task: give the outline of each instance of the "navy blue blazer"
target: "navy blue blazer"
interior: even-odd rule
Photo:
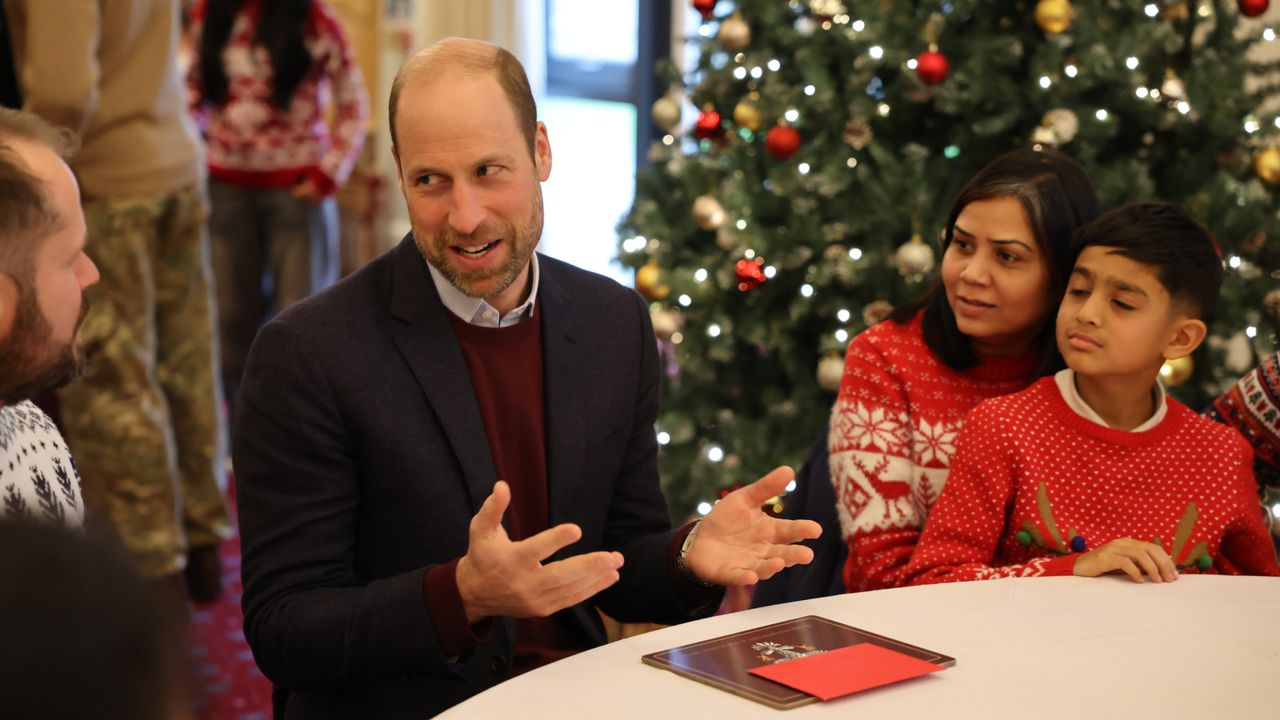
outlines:
[[[263,328],[253,344],[237,404],[234,457],[243,553],[245,632],[260,669],[289,695],[286,718],[423,717],[434,714],[506,678],[514,644],[514,620],[499,617],[489,640],[454,662],[443,656],[423,601],[423,573],[466,553],[469,521],[492,490],[495,470],[464,358],[424,262],[410,235],[398,247],[333,287],[288,309]],[[606,638],[595,607],[622,621],[680,622],[695,614],[681,603],[667,566],[674,535],[657,477],[655,427],[659,390],[657,351],[647,307],[634,292],[602,277],[540,255],[540,294],[545,380],[549,521],[578,523],[584,535],[559,556],[608,549],[625,555],[620,582],[588,601],[563,611],[584,643],[601,644]]]

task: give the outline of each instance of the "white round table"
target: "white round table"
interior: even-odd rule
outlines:
[[[784,712],[787,720],[816,716],[905,719],[1014,718],[1025,720],[1090,720],[1096,718],[1280,719],[1280,578],[1185,575],[1172,584],[1139,584],[1118,577],[1013,579],[926,586],[830,597],[722,615],[621,640],[560,661],[502,683],[444,713],[443,718],[555,718],[779,718],[780,711],[641,662],[641,655],[810,614],[817,615],[956,657],[956,666],[931,676]]]

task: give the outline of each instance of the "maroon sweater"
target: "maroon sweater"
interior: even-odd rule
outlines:
[[[523,540],[546,529],[549,523],[548,509],[543,360],[540,315],[537,304],[532,317],[511,327],[495,328],[476,326],[448,314],[466,361],[498,478],[509,482],[512,501],[505,515],[505,525],[512,540]],[[468,626],[456,584],[456,561],[430,570],[424,582],[428,607],[439,641],[448,656],[458,656],[471,649],[478,637],[472,632],[487,633],[488,623],[473,630]],[[575,637],[562,612],[549,617],[517,620],[517,643],[512,668],[514,673],[526,671],[589,647],[587,639]]]

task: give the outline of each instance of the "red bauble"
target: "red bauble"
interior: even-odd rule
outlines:
[[[1269,0],[1236,0],[1240,13],[1248,17],[1258,17],[1267,11],[1269,4]]]
[[[752,260],[742,259],[736,262],[735,271],[739,290],[745,292],[755,288],[767,280],[763,270],[764,260],[758,257]]]
[[[778,160],[785,160],[794,154],[799,148],[801,144],[801,137],[798,131],[788,125],[777,125],[769,130],[765,139],[765,146],[769,153]]]
[[[717,139],[723,135],[724,131],[721,114],[713,109],[707,108],[700,112],[695,124],[694,133],[698,139]]]
[[[717,0],[692,0],[692,5],[701,15],[704,21],[712,18]]]
[[[935,50],[927,50],[920,53],[916,58],[916,72],[919,78],[926,84],[935,85],[944,81],[949,72],[949,62],[945,55]]]

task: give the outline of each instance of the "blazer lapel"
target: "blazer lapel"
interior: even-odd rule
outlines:
[[[554,263],[540,256],[539,301],[542,305],[542,338],[544,361],[544,394],[547,443],[549,526],[573,519],[567,509],[580,492],[584,492],[582,470],[585,452],[585,404],[580,382],[584,375],[582,338],[583,330],[580,319],[563,287],[558,284]]]
[[[460,465],[474,513],[491,493],[496,479],[496,472],[465,359],[426,266],[412,238],[409,234],[397,248],[392,280],[390,309],[393,316],[407,323],[395,338],[395,344],[410,368],[446,434]]]

